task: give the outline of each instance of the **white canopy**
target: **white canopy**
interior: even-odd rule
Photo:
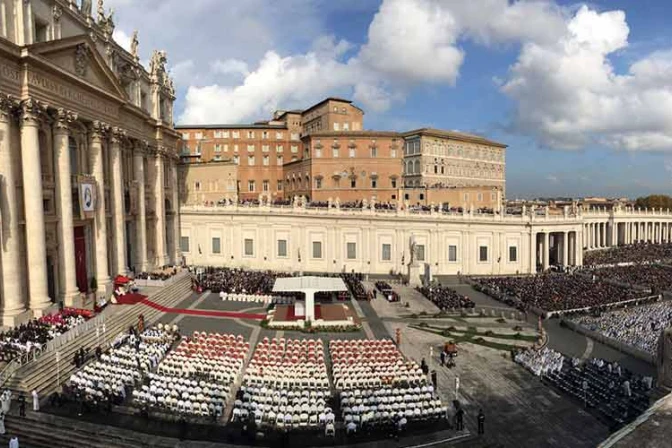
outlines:
[[[340,277],[326,277],[304,276],[302,277],[297,277],[277,278],[274,283],[273,292],[303,292],[306,290],[311,290],[315,292],[338,291],[347,291],[347,288],[343,281]]]
[[[273,292],[301,292],[305,294],[306,303],[305,306],[305,319],[312,322],[315,318],[314,294],[317,292],[344,291],[348,290],[342,279],[338,277],[325,277],[305,276],[303,277],[297,277],[277,278],[274,283]]]

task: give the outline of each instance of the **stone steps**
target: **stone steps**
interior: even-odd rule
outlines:
[[[105,345],[111,343],[119,333],[127,331],[130,326],[137,324],[137,317],[141,312],[145,318],[146,325],[149,326],[153,323],[162,315],[161,311],[145,306],[123,306],[125,308],[111,315],[105,323],[106,333],[96,337],[96,329],[93,328],[60,348],[60,375],[61,383],[65,382],[76,369],[72,362],[75,352],[83,347],[94,349],[98,345]],[[29,392],[36,388],[41,397],[45,397],[58,388],[56,351],[52,351],[19,369],[4,386],[16,392],[20,391]],[[191,293],[191,282],[189,275],[171,285],[163,288],[150,297],[152,301],[170,308],[180,302]]]
[[[94,448],[121,448],[133,446],[126,440],[119,439],[115,440],[109,437],[102,438],[99,434],[82,431],[72,426],[53,425],[49,423],[29,418],[23,418],[14,416],[10,416],[5,419],[6,437],[8,442],[10,436],[18,436],[21,447],[69,448],[82,447],[84,446]],[[142,446],[140,443],[134,446]]]

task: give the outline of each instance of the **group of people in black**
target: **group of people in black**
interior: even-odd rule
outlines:
[[[585,254],[583,262],[584,266],[607,265],[622,263],[638,263],[654,261],[667,261],[672,260],[672,243],[651,243],[642,241],[629,245],[613,247],[607,249],[590,251]]]
[[[453,309],[470,308],[474,308],[475,304],[469,297],[458,293],[454,290],[450,288],[437,285],[417,287],[418,291],[435,304],[442,311]]]

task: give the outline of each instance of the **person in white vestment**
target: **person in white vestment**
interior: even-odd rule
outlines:
[[[39,397],[37,391],[34,389],[31,394],[32,395],[33,403],[33,411],[37,412],[40,408]]]
[[[14,436],[9,442],[9,448],[19,448],[19,442],[18,437]]]

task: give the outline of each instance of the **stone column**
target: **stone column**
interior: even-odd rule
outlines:
[[[137,184],[137,216],[135,225],[136,237],[135,241],[136,247],[136,271],[142,272],[148,270],[147,255],[146,215],[145,194],[145,184],[144,159],[144,149],[141,144],[136,143],[134,150],[134,164],[135,180]]]
[[[164,168],[163,155],[160,150],[156,155],[155,162],[154,195],[155,201],[156,223],[156,261],[158,266],[168,265],[166,242],[166,225],[165,202],[164,177]]]
[[[26,236],[29,300],[30,309],[38,312],[50,306],[51,300],[48,295],[45,231],[42,177],[40,159],[39,134],[39,122],[42,116],[46,111],[46,106],[32,99],[27,99],[22,104],[21,127],[21,161],[23,177],[23,184]]]
[[[80,296],[80,292],[77,286],[76,275],[74,242],[71,164],[69,142],[69,135],[70,123],[77,119],[76,115],[62,109],[58,109],[54,126],[54,139],[56,166],[56,174],[55,179],[57,199],[57,209],[59,214],[58,233],[60,277],[61,281],[60,290],[61,298],[65,306],[80,306],[77,300]]]
[[[108,126],[101,122],[95,121],[91,126],[89,150],[90,148],[92,173],[97,185],[97,195],[95,207],[95,262],[98,291],[103,292],[107,295],[111,280],[109,272],[108,261],[107,229],[104,170],[104,157],[102,143],[103,138],[108,130]]]
[[[171,180],[172,186],[172,197],[173,217],[172,222],[173,242],[174,240],[173,249],[174,253],[172,255],[174,264],[181,264],[182,255],[180,245],[181,233],[179,209],[180,211],[179,196],[179,183],[177,166],[177,162],[173,160],[170,165]]]
[[[127,275],[126,237],[126,230],[124,200],[123,183],[122,158],[120,140],[126,135],[122,129],[114,128],[111,134],[110,144],[111,164],[112,207],[114,228],[115,258],[114,273],[118,275]]]
[[[530,273],[535,274],[537,271],[537,233],[531,230],[530,237]]]
[[[12,326],[16,323],[12,318],[26,312],[25,295],[21,288],[22,266],[20,255],[19,211],[16,187],[17,177],[15,173],[11,147],[11,126],[13,122],[12,115],[18,106],[18,102],[14,98],[0,93],[0,222],[1,226],[0,233],[0,284],[1,288],[3,325]],[[16,151],[17,157],[20,152]]]
[[[543,235],[544,235],[543,252],[543,263],[542,267],[543,271],[547,270],[549,266],[549,255],[550,249],[549,245],[550,237],[549,232],[544,232]]]
[[[563,266],[568,266],[569,264],[569,257],[568,250],[569,246],[568,244],[569,232],[563,232],[562,235],[562,244],[563,242],[562,251],[562,262]]]

